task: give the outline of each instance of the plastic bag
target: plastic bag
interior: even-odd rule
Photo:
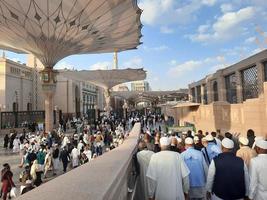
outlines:
[[[17,195],[17,188],[16,187],[12,187],[10,193],[11,198],[12,197],[16,197]]]

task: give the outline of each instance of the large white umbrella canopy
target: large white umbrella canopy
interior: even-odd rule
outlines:
[[[140,44],[141,30],[140,16],[141,12],[137,5],[137,0],[0,0],[0,48],[13,51],[20,53],[32,53],[42,62],[45,67],[53,67],[60,59],[73,54],[98,53],[120,51],[136,48]]]
[[[83,81],[88,81],[92,83],[105,89],[110,89],[115,86],[124,83],[132,81],[140,80],[144,80],[146,77],[146,71],[145,71],[141,68],[139,69],[121,69],[101,70],[83,70],[79,71],[67,70],[61,70],[59,71],[63,76],[68,77],[72,79]]]

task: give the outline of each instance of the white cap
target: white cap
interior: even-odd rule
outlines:
[[[262,148],[260,149],[265,149],[266,151],[267,147],[267,141],[262,139],[258,139],[255,143],[257,147]]]
[[[243,145],[247,146],[249,142],[249,140],[245,137],[240,137],[239,140],[239,142]]]
[[[199,137],[195,136],[194,139],[194,141],[199,141]]]
[[[254,140],[254,142],[252,148],[253,150],[255,148],[257,140],[258,141],[259,140],[263,140],[263,137],[261,136],[256,136]]]
[[[234,147],[234,143],[231,139],[227,138],[224,138],[222,141],[222,146],[228,149],[233,149]]]
[[[210,141],[209,142],[214,140],[214,137],[210,134],[209,134],[205,137],[206,141]]]
[[[254,140],[256,141],[259,140],[263,140],[263,137],[261,136],[256,136]]]
[[[166,146],[170,145],[171,141],[168,137],[164,137],[160,138],[160,144],[164,146]]]
[[[193,139],[191,137],[187,137],[185,140],[185,144],[189,144],[189,145],[193,144]]]

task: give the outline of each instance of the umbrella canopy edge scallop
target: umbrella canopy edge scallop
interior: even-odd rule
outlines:
[[[109,116],[112,109],[110,105],[110,89],[115,86],[124,83],[132,81],[143,80],[146,78],[146,71],[142,68],[137,69],[133,69],[127,68],[129,69],[122,69],[100,70],[83,70],[79,71],[69,70],[59,70],[59,73],[66,77],[77,80],[82,81],[87,81],[92,83],[98,86],[103,88],[105,91],[104,93],[106,106],[105,107],[108,116]]]
[[[142,25],[140,21],[140,16],[142,12],[137,5],[137,0],[19,0],[0,0],[0,48],[20,53],[30,53],[36,56],[42,62],[44,66],[52,68],[58,61],[67,56],[75,54],[101,53],[127,50],[136,48],[140,43]]]
[[[66,77],[68,77],[72,79],[83,81],[87,81],[92,83],[107,90],[108,90],[117,85],[128,82],[140,80],[144,80],[146,77],[146,71],[142,68],[137,69],[133,69],[127,68],[129,69],[121,69],[101,70],[82,70],[78,71],[68,70],[59,70],[59,73]]]

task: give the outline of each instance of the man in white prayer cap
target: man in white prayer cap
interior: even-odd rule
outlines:
[[[249,168],[250,160],[257,155],[255,150],[250,148],[248,145],[249,144],[249,140],[245,137],[240,137],[239,140],[240,148],[237,152],[236,155],[244,160],[244,161],[248,168]]]
[[[188,168],[181,157],[179,153],[171,151],[169,149],[171,141],[168,137],[162,137],[160,140],[161,151],[152,155],[148,168],[146,176],[147,176],[148,186],[148,194],[150,200],[184,200],[188,193],[189,189],[189,173],[190,173]]]
[[[220,200],[224,199],[231,200],[237,200],[246,198],[248,195],[249,180],[248,171],[246,166],[244,162],[241,158],[235,156],[234,152],[233,154],[234,142],[230,139],[225,137],[222,141],[222,153],[220,154],[211,161],[209,168],[206,188],[208,193],[207,194],[208,199],[211,199],[211,193],[213,194],[212,199],[215,200]]]
[[[221,150],[218,145],[216,145],[214,138],[211,134],[210,134],[205,137],[205,138],[208,143],[206,147],[202,148],[202,150],[201,150],[203,154],[206,161],[207,165],[209,165],[214,157],[215,157],[222,152],[221,151]]]
[[[190,178],[190,183],[189,198],[192,199],[204,200],[206,196],[206,189],[205,189],[208,167],[205,161],[203,154],[198,150],[194,149],[193,144],[194,146],[194,142],[191,137],[187,137],[185,140],[185,145],[186,151],[184,151],[181,155],[186,164],[190,171],[189,180]]]
[[[136,156],[139,166],[139,173],[140,173],[137,180],[138,185],[137,183],[136,195],[136,199],[141,200],[148,200],[148,185],[146,176],[147,170],[151,157],[154,153],[153,151],[148,150],[145,142],[143,141],[142,140],[139,144],[138,149],[139,147],[139,151]]]
[[[251,159],[250,166],[250,181],[249,194],[249,198],[255,200],[266,200],[267,198],[267,178],[266,174],[267,170],[267,141],[263,139],[260,139],[255,142],[255,149],[258,154],[258,156],[254,158]]]

